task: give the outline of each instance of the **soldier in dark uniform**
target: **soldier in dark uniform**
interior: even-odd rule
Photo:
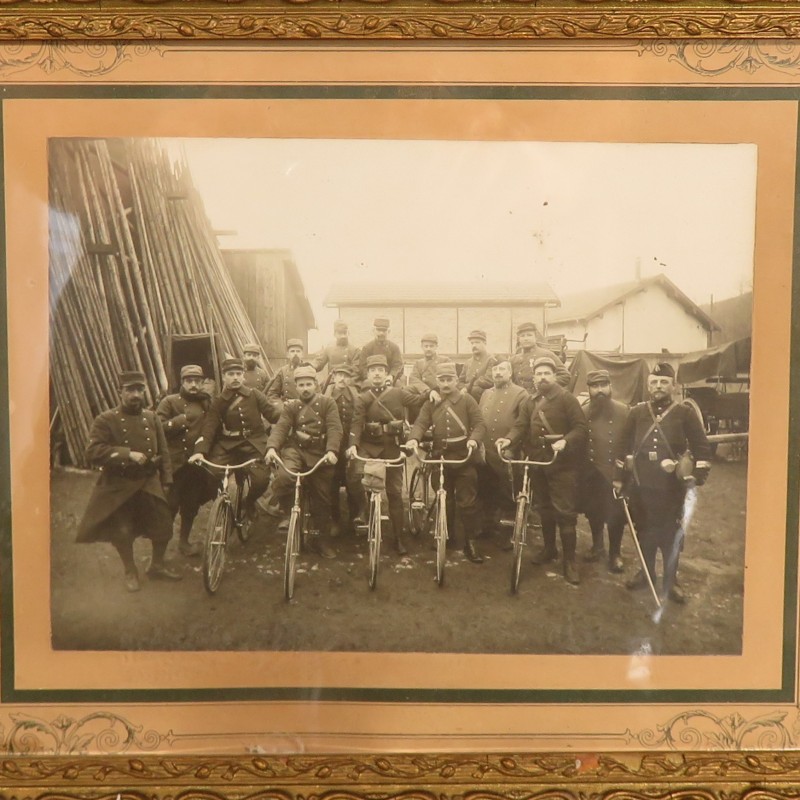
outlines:
[[[361,510],[362,491],[359,478],[353,466],[349,464],[346,455],[359,391],[352,384],[353,371],[348,364],[338,363],[332,369],[332,382],[324,392],[325,397],[333,399],[336,403],[342,427],[342,442],[334,470],[332,490],[331,516],[335,529],[339,527],[340,516],[339,488],[345,486],[348,506],[350,532],[354,532],[354,527]]]
[[[269,399],[274,402],[284,403],[291,399],[298,399],[299,395],[294,380],[294,371],[304,363],[304,347],[301,339],[293,338],[287,341],[287,355],[288,363],[277,372],[268,386],[266,394]]]
[[[335,400],[318,393],[315,367],[309,365],[296,368],[293,376],[300,398],[285,403],[281,416],[270,432],[267,459],[273,462],[278,450],[285,464],[294,471],[307,471],[323,457],[328,461],[304,481],[311,501],[311,510],[319,535],[310,541],[310,547],[324,558],[335,558],[336,553],[330,543],[330,516],[333,469],[337,462],[342,440],[342,428]],[[272,483],[272,493],[285,512],[294,495],[295,480],[279,466]]]
[[[486,464],[478,466],[478,491],[483,513],[483,535],[498,533],[499,515],[514,516],[514,501],[509,466],[501,459],[495,444],[500,438],[506,438],[518,418],[523,401],[529,396],[525,389],[511,382],[511,366],[509,361],[501,361],[493,366],[491,370],[494,386],[483,392],[479,405],[486,427],[485,448]],[[500,545],[510,545],[510,538]]]
[[[531,482],[534,503],[540,514],[544,546],[533,558],[533,564],[543,564],[557,560],[556,529],[560,534],[563,552],[563,570],[566,581],[578,585],[580,578],[576,561],[577,483],[579,465],[584,452],[587,430],[586,420],[577,399],[557,384],[556,363],[552,357],[541,357],[534,362],[533,371],[535,394],[524,401],[517,420],[506,438],[498,440],[497,445],[506,448],[521,444],[529,459],[537,461],[550,461],[553,451],[558,453],[555,463],[545,467],[532,467]]]
[[[614,472],[615,455],[629,410],[627,405],[613,399],[609,371],[600,369],[590,371],[587,376],[589,398],[582,406],[588,424],[588,438],[585,457],[579,476],[579,510],[585,514],[589,522],[592,536],[592,548],[583,559],[593,562],[605,556],[604,527],[608,528],[608,570],[615,573],[622,573],[621,544],[625,523],[624,510],[621,503],[614,498],[612,487]]]
[[[437,388],[442,401],[434,404],[429,398],[424,404],[411,430],[407,445],[413,449],[418,449],[420,440],[430,429],[433,437],[433,457],[460,460],[476,450],[483,439],[485,432],[485,425],[476,401],[469,395],[462,395],[458,389],[458,379],[454,363],[445,362],[437,367]],[[479,530],[477,499],[477,478],[475,464],[468,462],[463,465],[447,465],[444,470],[445,484],[449,497],[455,499],[455,504],[448,502],[448,526],[453,538],[458,534],[455,525],[455,508],[458,508],[464,533],[464,554],[472,563],[482,563],[483,559],[474,546]],[[435,488],[438,483],[438,468],[433,472]]]
[[[93,423],[86,452],[87,461],[102,470],[78,529],[77,543],[109,542],[115,547],[123,563],[125,586],[132,593],[141,589],[133,552],[133,541],[140,535],[152,540],[152,562],[147,574],[152,579],[181,580],[182,574],[165,563],[164,557],[172,532],[172,520],[165,493],[172,481],[169,453],[161,422],[155,412],[143,408],[145,397],[145,378],[141,372],[125,372],[120,375],[120,405],[97,416]]]
[[[403,442],[405,413],[408,408],[417,407],[427,398],[402,387],[387,386],[388,362],[383,355],[370,356],[367,362],[369,388],[364,389],[358,397],[349,438],[350,445],[348,455],[356,453],[366,458],[396,459],[400,454],[400,446]],[[389,508],[389,514],[395,541],[395,548],[400,555],[405,555],[407,551],[402,537],[404,532],[403,485],[403,467],[386,466],[386,490]],[[363,462],[355,461],[355,474],[360,478],[364,471]]]
[[[327,367],[328,375],[326,382],[326,387],[332,382],[334,369],[340,365],[348,366],[354,373],[357,368],[359,349],[349,342],[349,331],[347,323],[341,319],[334,322],[334,341],[323,348],[311,361],[318,373]]]
[[[414,363],[409,379],[408,388],[415,393],[426,396],[432,391],[437,389],[436,370],[439,364],[452,360],[437,354],[438,342],[438,336],[433,333],[423,334],[421,341],[423,357]]]
[[[189,541],[192,526],[201,505],[213,498],[215,491],[214,479],[205,471],[187,463],[194,451],[194,444],[200,432],[212,399],[203,390],[204,377],[202,368],[197,365],[186,365],[180,370],[181,384],[179,393],[168,395],[162,399],[157,408],[157,413],[162,422],[170,454],[173,482],[167,497],[173,520],[180,510],[181,519],[179,545],[180,552],[186,556],[197,555],[201,549]]]
[[[255,458],[257,462],[248,468],[251,480],[250,490],[246,502],[245,513],[252,519],[255,515],[255,503],[267,488],[269,481],[269,471],[263,460],[267,447],[267,435],[264,419],[271,423],[277,419],[278,411],[277,404],[271,402],[260,391],[244,386],[244,365],[240,359],[230,358],[223,361],[221,366],[223,389],[212,402],[202,426],[200,435],[195,443],[195,453],[188,461],[195,462],[207,456],[209,461],[223,465],[237,464]]]
[[[393,383],[397,383],[398,379],[403,373],[404,366],[401,351],[395,343],[388,340],[389,326],[389,319],[379,317],[374,320],[374,328],[375,338],[363,346],[359,355],[359,371],[358,380],[365,386],[367,382],[367,359],[374,355],[383,355],[387,360],[389,367],[389,376]]]
[[[469,333],[468,338],[472,352],[472,358],[466,362],[463,375],[463,384],[462,391],[471,395],[476,401],[480,402],[482,393],[494,385],[492,369],[498,362],[496,356],[489,354],[487,350],[487,337],[485,332],[481,330],[474,330]]]
[[[244,376],[244,385],[264,393],[269,382],[268,374],[261,364],[262,353],[259,344],[252,342],[244,344],[243,351],[243,356],[245,369]]]
[[[678,560],[681,547],[685,496],[691,487],[704,484],[710,471],[710,448],[703,426],[693,409],[673,400],[675,371],[670,364],[663,362],[655,365],[648,379],[649,400],[632,407],[622,432],[616,454],[614,487],[621,491],[625,477],[629,478],[631,510],[646,565],[654,584],[656,580],[655,565],[657,552],[661,549],[664,567],[662,590],[673,602],[684,603],[686,598],[677,581]],[[647,585],[645,574],[641,572],[627,583],[628,588],[637,589]]]
[[[555,365],[556,382],[563,387],[568,387],[570,380],[570,374],[558,357],[549,349],[539,346],[536,341],[537,327],[533,322],[526,322],[518,326],[517,335],[521,350],[511,357],[512,371],[512,380],[517,384],[523,387],[531,393],[535,393],[533,371],[535,361],[540,358],[547,357],[551,359]]]

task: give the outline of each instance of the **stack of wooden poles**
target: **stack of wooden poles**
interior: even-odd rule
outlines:
[[[84,466],[84,452],[93,417],[118,403],[117,378],[120,370],[141,370],[145,375],[151,402],[171,389],[166,368],[169,335],[215,333],[222,352],[240,356],[243,342],[259,340],[227,271],[214,234],[184,159],[173,160],[160,142],[150,139],[123,140],[53,139],[49,148],[50,225],[49,229],[51,382],[55,401],[51,425],[62,430],[71,463]]]

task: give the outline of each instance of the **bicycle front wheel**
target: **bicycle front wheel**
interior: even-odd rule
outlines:
[[[203,557],[203,578],[206,591],[210,594],[214,594],[219,587],[225,563],[227,542],[233,522],[231,508],[226,495],[220,495],[213,504],[209,518],[208,528]]]
[[[370,589],[374,590],[377,584],[377,580],[379,565],[381,542],[382,528],[381,515],[381,495],[377,492],[373,492],[371,496],[368,535],[369,561],[369,567],[368,582]]]
[[[236,532],[241,543],[244,544],[249,540],[251,531],[251,520],[245,516],[245,510],[247,501],[251,487],[251,479],[248,473],[241,480],[241,484],[237,481],[232,481],[236,492],[236,499],[234,505],[236,512]]]
[[[297,560],[299,553],[301,534],[301,514],[296,506],[292,508],[287,535],[284,570],[284,595],[286,600],[291,600],[294,593],[294,588],[297,565]]]
[[[448,535],[446,512],[446,500],[442,495],[438,495],[436,503],[436,508],[434,529],[434,533],[436,548],[436,578],[437,584],[441,587],[444,582],[444,578],[446,555],[446,547]]]
[[[517,501],[515,518],[512,538],[513,554],[511,576],[511,594],[517,593],[519,583],[523,551],[526,538],[529,502],[527,497],[521,496]]]

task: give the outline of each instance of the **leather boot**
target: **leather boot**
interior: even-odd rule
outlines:
[[[394,537],[394,543],[395,549],[398,555],[403,556],[407,554],[407,549],[403,540],[404,524],[404,514],[402,510],[398,513],[390,510],[390,520]]]
[[[469,561],[473,563],[483,563],[484,559],[478,552],[475,547],[474,541],[471,539],[467,539],[464,546],[464,554]]]
[[[578,585],[580,582],[580,577],[577,564],[574,558],[569,560],[565,557],[563,564],[563,570],[564,576],[567,582],[574,585]]]
[[[561,527],[561,538],[563,553],[563,571],[565,579],[571,584],[576,585],[580,583],[580,578],[576,560],[577,533],[574,526],[566,525]]]
[[[532,556],[531,560],[534,565],[541,565],[554,562],[558,559],[558,552],[556,544],[556,530],[555,523],[549,519],[542,525],[543,547]]]

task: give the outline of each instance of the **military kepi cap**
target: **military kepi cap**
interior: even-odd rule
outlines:
[[[388,361],[385,355],[372,355],[367,358],[366,363],[366,367],[368,368],[376,366],[382,366],[388,370]]]
[[[457,373],[455,363],[448,361],[438,363],[436,370],[436,377],[457,377]]]
[[[373,325],[375,328],[384,329],[388,329],[390,326],[390,322],[388,318],[380,317],[376,317],[374,320]]]
[[[532,322],[524,322],[519,325],[517,329],[517,335],[525,332],[537,332],[537,326]]]
[[[302,339],[296,338],[291,338],[287,340],[286,347],[288,349],[292,347],[297,347],[304,348],[304,344]]]
[[[334,331],[348,331],[348,323],[341,319],[337,319],[334,323],[333,327]]]
[[[480,340],[486,343],[487,339],[487,335],[485,331],[476,329],[470,332],[467,337],[468,340]]]
[[[341,363],[332,367],[331,373],[341,373],[345,374],[349,376],[353,376],[353,371],[350,366],[345,363]]]
[[[555,360],[551,357],[547,356],[542,356],[535,359],[533,363],[533,370],[535,370],[539,367],[545,366],[550,367],[554,372],[556,369],[556,364]]]
[[[296,368],[293,373],[293,377],[295,381],[304,378],[309,378],[316,379],[316,371],[314,367],[309,365],[303,365]]]
[[[204,374],[201,366],[192,364],[188,364],[183,366],[180,371],[180,376],[181,380],[188,377],[198,377],[203,378]]]
[[[119,384],[121,388],[137,385],[145,386],[146,382],[144,374],[139,371],[124,371],[119,374]]]
[[[222,361],[221,367],[221,371],[224,373],[228,371],[237,370],[244,370],[244,367],[242,359],[236,358],[227,358]]]
[[[652,375],[664,377],[675,378],[675,371],[671,364],[667,362],[658,362],[653,368],[650,373]]]
[[[610,383],[610,374],[608,370],[602,369],[588,371],[586,381],[588,385]]]
[[[255,352],[260,353],[261,349],[259,345],[254,342],[248,342],[243,345],[243,352],[247,353],[248,352]]]
[[[433,333],[425,333],[421,338],[421,343],[429,342],[434,344],[438,346],[438,338],[437,334]]]

